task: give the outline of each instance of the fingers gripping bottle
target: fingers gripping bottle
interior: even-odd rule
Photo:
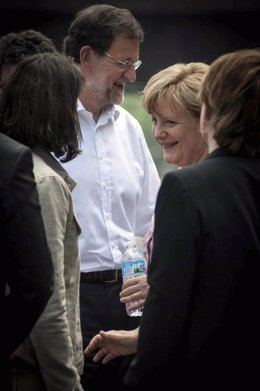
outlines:
[[[126,244],[126,250],[122,257],[121,263],[122,273],[123,280],[127,280],[129,278],[145,275],[146,273],[146,262],[144,257],[142,253],[137,249],[135,241],[127,241]],[[129,316],[133,317],[142,316],[142,309],[132,310],[128,309],[131,303],[126,303],[126,311]]]

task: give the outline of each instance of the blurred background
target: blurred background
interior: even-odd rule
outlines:
[[[215,58],[226,52],[242,48],[260,47],[260,0],[254,0],[121,0],[99,1],[73,0],[0,0],[0,35],[15,31],[31,28],[41,31],[53,40],[57,48],[61,50],[64,37],[75,13],[89,5],[97,3],[106,3],[131,10],[142,26],[145,32],[145,38],[140,50],[140,57],[143,63],[137,72],[138,82],[129,84],[124,105],[141,123],[150,149],[161,176],[170,169],[163,161],[161,151],[150,134],[151,124],[150,118],[143,110],[140,103],[142,88],[153,73],[177,62],[202,61],[210,64]]]

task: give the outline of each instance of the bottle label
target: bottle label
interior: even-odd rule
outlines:
[[[133,260],[130,260],[123,263],[122,264],[122,274],[124,279],[126,279],[130,277],[135,277],[140,275],[144,275],[146,272],[146,264],[144,259],[137,259]]]

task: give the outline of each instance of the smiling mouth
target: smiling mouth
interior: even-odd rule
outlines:
[[[123,89],[125,88],[125,84],[124,83],[120,83],[118,82],[114,84],[116,85],[114,86],[119,87]]]
[[[175,143],[169,143],[165,144],[167,143],[161,144],[161,147],[165,150],[169,149],[173,147],[179,143],[177,142],[173,142]]]

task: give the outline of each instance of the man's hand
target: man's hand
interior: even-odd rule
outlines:
[[[103,364],[106,364],[114,358],[120,356],[131,354],[136,352],[138,336],[139,334],[139,328],[135,328],[137,329],[127,331],[123,330],[119,330],[117,331],[113,330],[105,332],[106,331],[100,331],[100,333],[94,336],[84,351],[84,354],[87,355],[96,350],[99,349],[95,355],[94,354],[93,362],[97,362],[102,361]]]
[[[149,290],[149,286],[147,282],[147,277],[148,276],[144,275],[143,276],[133,277],[134,278],[129,278],[123,282],[122,289],[120,293],[120,302],[123,303],[131,303],[131,306],[128,308],[132,310],[143,308]]]

